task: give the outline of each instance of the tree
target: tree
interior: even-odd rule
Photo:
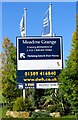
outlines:
[[[72,112],[74,113],[78,112],[78,14],[76,17],[76,30],[73,34],[71,47],[70,54],[67,60],[66,61],[66,65],[64,69],[62,71],[59,77],[59,80],[61,84],[60,83],[60,87],[59,90],[61,94],[64,99],[65,100],[61,102],[65,102],[64,101],[70,104],[69,105],[69,106]]]
[[[6,99],[9,103],[10,103],[19,96],[19,93],[17,89],[16,88],[16,49],[13,44],[13,42],[12,44],[8,38],[4,38],[3,44],[2,45],[3,49],[2,56],[2,94]]]

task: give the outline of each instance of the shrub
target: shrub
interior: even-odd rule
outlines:
[[[7,109],[11,110],[12,112],[13,108],[14,102],[10,102],[7,106]]]
[[[26,98],[25,101],[26,112],[27,111],[33,111],[35,109],[34,102],[31,100]]]
[[[25,99],[21,98],[23,97],[18,97],[14,103],[13,107],[13,111],[25,111],[25,107],[26,107],[25,103]]]
[[[47,107],[47,111],[52,113],[53,112],[61,112],[62,111],[62,107],[61,104],[53,104],[55,105],[51,105]]]
[[[33,112],[31,116],[31,117],[35,119],[36,118],[42,118],[51,117],[48,112],[38,111],[40,112]]]
[[[54,105],[50,105],[47,107],[47,111],[50,112],[54,112],[55,110]]]
[[[18,97],[14,103],[13,107],[13,111],[29,111],[27,112],[32,111],[34,110],[34,105],[32,101],[30,99],[26,98],[25,99],[21,97]]]

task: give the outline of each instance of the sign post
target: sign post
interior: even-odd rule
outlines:
[[[58,79],[58,75],[59,75],[61,71],[63,66],[62,61],[62,37],[56,36],[54,37],[18,37],[17,40],[17,88],[20,89],[34,88],[37,89],[55,88],[58,88],[59,84]]]

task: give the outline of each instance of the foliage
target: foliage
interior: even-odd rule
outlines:
[[[34,96],[35,107],[39,109],[41,109],[44,102],[42,95],[43,97],[44,95],[45,90],[43,89],[35,89],[34,91],[33,98]]]
[[[2,56],[2,95],[6,98],[7,102],[11,103],[11,101],[14,101],[14,98],[15,100],[18,95],[19,97],[19,92],[16,88],[16,49],[13,44],[13,42],[12,44],[8,38],[4,38],[3,44],[2,45],[3,49]]]
[[[2,45],[3,49],[2,56],[2,86],[3,84],[2,89],[2,94],[6,100],[9,106],[8,107],[11,111],[13,108],[14,101],[18,98],[16,97],[18,97],[22,95],[22,90],[18,90],[16,87],[16,49],[13,44],[13,42],[12,44],[8,38],[4,38],[3,44]],[[28,101],[24,101],[28,104],[30,110],[31,109],[32,109],[34,105],[33,92],[33,90],[26,90],[26,97]],[[31,104],[32,102],[32,106],[31,108]],[[27,109],[28,111],[28,108]]]
[[[26,99],[21,97],[18,97],[14,103],[13,107],[13,111],[32,111],[34,109],[34,105],[32,104],[33,102],[27,98]]]
[[[48,112],[44,112],[41,111],[37,112],[33,112],[31,117],[35,119],[38,118],[43,118],[50,117],[50,116]]]
[[[63,104],[64,104],[65,100],[67,102],[70,108],[72,113],[74,113],[78,112],[78,14],[77,17],[77,21],[76,32],[73,33],[72,41],[72,45],[70,46],[72,46],[69,57],[68,58],[66,61],[66,65],[64,69],[62,71],[59,77],[59,80],[61,84],[60,85],[59,92],[61,96]]]
[[[51,105],[55,103],[56,102],[55,97],[56,97],[54,91],[54,89],[48,89],[50,90],[46,89],[44,92],[44,94],[41,98],[42,104],[43,102],[42,107],[45,108],[46,108],[47,105]]]
[[[13,106],[13,111],[25,111],[26,108],[24,107],[26,107],[25,103],[25,99],[21,98],[23,97],[18,97],[15,102]]]
[[[0,118],[6,118],[7,107],[5,105],[4,107],[0,107]]]
[[[47,111],[52,112],[50,113],[55,112],[59,112],[63,111],[62,108],[61,104],[53,104],[55,105],[51,105],[47,106]]]
[[[35,108],[35,104],[34,95],[34,89],[26,89],[26,96],[25,103],[28,104],[27,107],[28,105],[27,110],[27,111],[31,111],[30,115]]]

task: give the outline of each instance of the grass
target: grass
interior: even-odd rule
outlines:
[[[75,118],[75,115],[68,115],[63,117],[61,118]]]
[[[35,118],[37,119],[30,118],[26,119],[20,118],[2,118],[2,120],[77,120],[74,118]]]

